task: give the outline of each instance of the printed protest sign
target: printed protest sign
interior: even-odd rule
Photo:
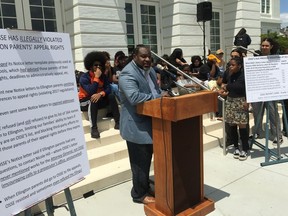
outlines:
[[[0,101],[1,105],[0,116],[0,208],[1,216],[6,216],[15,214],[40,201],[68,187],[81,179],[89,173],[89,168],[77,93],[69,34],[12,30],[0,30]]]
[[[288,55],[272,55],[270,56],[266,56],[250,57],[244,58],[244,64],[245,78],[246,90],[247,102],[275,101],[278,100],[288,99],[288,68]]]

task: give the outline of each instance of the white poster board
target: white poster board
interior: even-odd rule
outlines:
[[[244,67],[245,75],[246,93],[247,101],[248,103],[255,102],[259,102],[274,101],[279,100],[288,99],[288,55],[272,55],[270,56],[266,56],[250,57],[244,58]]]
[[[74,68],[72,59],[69,34],[12,30],[6,30],[0,29],[0,101],[1,105],[0,114],[0,208],[1,216],[13,215],[37,203],[66,188],[80,180],[89,173],[89,167],[84,136],[75,80]]]

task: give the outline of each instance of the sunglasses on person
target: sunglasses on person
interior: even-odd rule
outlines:
[[[103,68],[104,67],[100,64],[97,63],[93,64],[93,67],[99,68],[101,71]]]

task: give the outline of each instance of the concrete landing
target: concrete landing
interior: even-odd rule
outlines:
[[[221,147],[216,147],[204,152],[204,168],[205,196],[215,201],[215,210],[207,216],[272,216],[270,215],[284,216],[288,216],[288,163],[281,163],[263,167],[259,164],[265,161],[264,152],[254,145],[250,155],[246,161],[241,161],[234,159],[232,154],[233,149],[228,150],[228,154],[224,157]],[[134,204],[130,198],[131,180],[127,182],[117,185],[105,190],[98,192],[94,195],[86,199],[82,198],[74,202],[76,210],[78,216],[111,216],[115,215],[136,216],[144,216],[144,209],[142,204]],[[60,208],[55,211],[55,216],[69,216],[70,214],[64,208]],[[286,137],[281,147],[281,152],[288,154],[288,142]]]

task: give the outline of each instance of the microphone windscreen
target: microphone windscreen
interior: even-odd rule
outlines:
[[[156,66],[158,69],[163,70],[164,68],[161,64],[157,64]]]

